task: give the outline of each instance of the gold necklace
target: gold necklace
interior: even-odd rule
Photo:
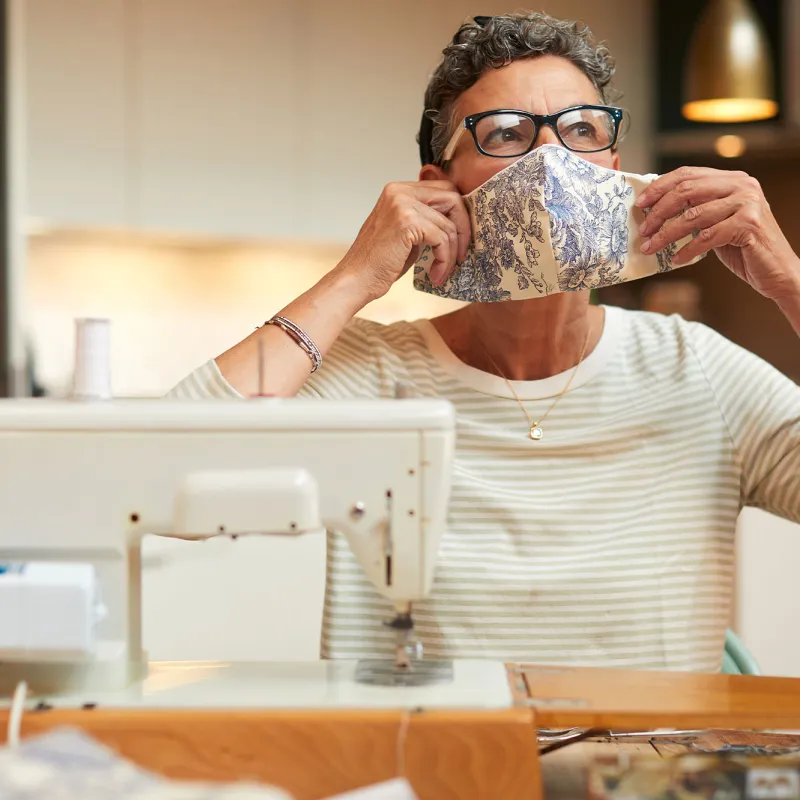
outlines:
[[[531,440],[538,441],[542,439],[544,434],[541,425],[569,389],[584,358],[591,332],[591,326],[585,338],[579,359],[573,371],[564,387],[546,411],[538,420],[534,421],[509,380],[497,364],[481,340],[479,340],[484,351],[499,374],[504,380],[515,399],[524,413],[530,426],[529,435]]]

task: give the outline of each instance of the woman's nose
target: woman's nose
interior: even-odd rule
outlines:
[[[538,147],[545,144],[549,144],[562,145],[555,131],[550,125],[542,125],[540,129],[536,140],[534,144]]]

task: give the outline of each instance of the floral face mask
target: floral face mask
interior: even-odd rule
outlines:
[[[427,270],[434,260],[429,248],[424,248],[414,268],[414,287],[423,292],[468,302],[493,302],[546,296],[560,292],[594,289],[673,270],[672,257],[692,236],[679,241],[654,254],[646,255],[639,250],[643,240],[637,233],[646,212],[633,206],[636,198],[658,175],[638,175],[616,171],[596,165],[559,146],[546,143],[498,173],[464,198],[471,220],[473,240],[463,265],[456,268],[442,287],[432,284]]]

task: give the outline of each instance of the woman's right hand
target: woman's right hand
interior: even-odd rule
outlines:
[[[433,284],[443,285],[456,263],[465,260],[471,237],[471,228],[468,214],[462,197],[454,185],[448,181],[431,181],[392,183],[386,186],[372,212],[365,222],[352,246],[337,268],[357,280],[369,301],[383,296],[400,277],[416,262],[424,246],[431,246],[434,259],[429,272]]]
[[[429,245],[435,255],[430,274],[433,281],[443,284],[458,260],[465,259],[471,236],[470,222],[463,200],[454,185],[447,181],[426,181],[417,183],[394,183],[387,186],[352,246],[341,262],[315,285],[279,312],[305,331],[324,357],[352,318],[368,303],[386,293],[392,285],[418,258],[423,247]],[[263,394],[284,397],[293,397],[309,378],[310,359],[291,337],[274,325],[265,325],[218,357],[217,366],[230,385],[243,397]]]

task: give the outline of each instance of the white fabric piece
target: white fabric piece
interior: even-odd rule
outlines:
[[[209,784],[174,782],[148,772],[124,759],[80,731],[66,728],[55,730],[42,736],[24,741],[17,747],[0,749],[0,797],[4,800],[120,800],[291,800],[290,794],[274,788],[249,784]]]
[[[338,795],[328,800],[419,800],[408,781],[403,778],[393,780]]]

